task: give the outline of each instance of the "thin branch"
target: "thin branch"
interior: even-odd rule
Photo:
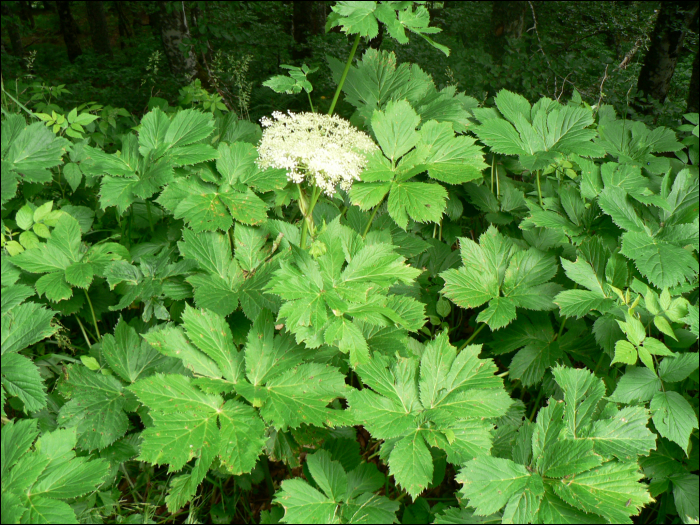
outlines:
[[[603,87],[605,82],[608,77],[607,75],[608,71],[609,64],[607,64],[605,70],[604,76],[601,82],[599,90],[599,97],[598,102],[596,108],[596,114],[599,109],[602,101],[603,95]]]

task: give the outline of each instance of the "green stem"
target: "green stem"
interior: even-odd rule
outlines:
[[[540,401],[543,395],[543,391],[541,388],[536,399],[533,409],[529,418],[529,421],[532,422],[535,417],[536,414],[539,406]]]
[[[151,233],[153,233],[154,232],[152,216],[150,203],[147,199],[146,202],[146,206],[149,225]]]
[[[497,377],[502,377],[500,378],[506,377],[509,373],[509,371],[506,371],[506,372],[499,374],[497,374]]]
[[[540,178],[540,170],[537,170],[536,178],[537,182],[537,187],[539,202],[540,206],[543,207],[543,202],[541,189]]]
[[[485,323],[481,323],[474,332],[465,343],[464,343],[458,348],[457,353],[461,352],[466,346],[470,344],[473,339],[481,332],[486,325]]]
[[[37,118],[35,114],[30,110],[27,108],[16,99],[8,92],[4,89],[4,81],[2,84],[2,92],[6,95],[12,100],[22,109],[26,112],[33,118]]]
[[[341,91],[343,85],[349,71],[353,59],[361,38],[359,32],[356,37],[352,48],[344,69],[329,110],[327,115],[332,115],[334,110]]]
[[[309,92],[306,92],[307,96],[310,106],[312,113],[315,113],[315,110],[311,100]]]
[[[601,365],[604,358],[606,354],[604,353],[606,352],[601,352],[601,356],[593,372],[594,376],[597,372],[597,371]]]
[[[79,318],[76,313],[75,317],[78,323],[80,328],[89,349],[92,345],[88,338],[86,331]]]
[[[272,479],[270,472],[269,463],[267,456],[263,454],[261,461],[263,467],[267,488],[269,494],[271,498],[275,493]]]
[[[368,223],[363,233],[362,238],[364,240],[366,236],[369,231],[377,212],[384,199],[383,197],[382,200],[375,207],[371,215]]]
[[[321,192],[320,188],[314,186],[312,190],[312,194],[304,220],[302,227],[300,247],[305,250],[306,244],[306,240],[307,234],[310,228],[313,228],[313,217],[312,213],[315,206],[317,202]]]
[[[93,322],[96,332],[98,342],[101,338],[94,309],[89,296],[87,289],[84,289],[85,295],[87,299],[88,303],[92,316]]]

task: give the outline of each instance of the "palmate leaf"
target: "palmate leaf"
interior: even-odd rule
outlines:
[[[18,353],[27,347],[55,333],[57,328],[52,323],[55,313],[33,302],[23,303],[25,299],[34,294],[28,286],[14,284],[20,273],[4,255],[2,261],[2,317],[1,330],[2,374],[2,408],[4,416],[5,393],[19,398],[27,411],[38,411],[46,406],[46,390],[38,368],[30,359]]]
[[[445,449],[449,461],[458,464],[470,458],[487,453],[491,446],[489,419],[504,415],[511,402],[503,391],[501,380],[494,375],[495,368],[490,360],[482,360],[477,357],[481,347],[468,346],[458,355],[444,334],[427,344],[420,363],[415,359],[401,359],[389,368],[381,357],[375,356],[370,363],[356,368],[364,383],[372,389],[352,390],[347,397],[351,415],[379,439],[389,440],[388,464],[391,472],[399,483],[415,499],[432,480],[433,468],[429,445]]]
[[[177,112],[171,119],[157,107],[143,117],[138,138],[133,134],[125,135],[122,141],[122,150],[117,154],[108,154],[98,149],[86,146],[80,160],[80,170],[87,175],[104,176],[101,185],[101,207],[116,206],[120,215],[137,199],[148,199],[173,180],[175,167],[192,165],[218,158],[218,152],[208,144],[195,144],[212,134],[214,126],[211,114],[206,114],[190,109]]]
[[[304,362],[313,356],[313,351],[295,343],[293,338],[289,333],[274,335],[274,325],[271,312],[263,310],[249,331],[245,354],[247,381],[243,380],[236,384],[236,391],[256,407],[260,407],[260,413],[264,420],[279,429],[296,428],[303,423],[321,426],[331,424],[334,419],[334,412],[327,408],[328,403],[345,393],[346,389],[343,377],[336,368],[318,363]]]
[[[62,158],[65,153],[70,150],[71,144],[66,138],[58,137],[41,122],[37,122],[27,125],[22,115],[11,115],[2,122],[3,141],[2,148],[2,189],[0,201],[3,205],[16,195],[19,180],[30,182],[46,183],[52,179],[52,174],[49,169],[62,164]]]
[[[234,237],[236,248],[235,255],[231,256],[230,242],[225,235],[215,232],[196,233],[188,229],[183,229],[183,241],[177,242],[181,255],[187,259],[196,261],[203,272],[189,275],[186,280],[194,287],[194,298],[198,307],[207,309],[225,316],[237,309],[239,300],[244,313],[249,319],[254,320],[263,308],[277,311],[279,307],[278,298],[264,292],[262,288],[269,281],[271,272],[278,268],[278,259],[265,260],[271,250],[267,242],[267,234],[258,228],[236,225]]]
[[[121,318],[114,329],[114,335],[108,334],[103,335],[101,352],[103,357],[110,367],[120,378],[128,383],[133,383],[141,376],[147,376],[154,372],[165,360],[162,354],[153,349],[148,343],[140,338],[135,329],[131,327]]]
[[[527,100],[521,96],[502,89],[495,98],[498,109],[505,119],[494,118],[494,114],[483,111],[474,113],[482,123],[474,129],[477,136],[495,152],[507,155],[519,155],[521,164],[529,170],[533,171],[547,167],[554,159],[556,153],[563,154],[576,153],[581,156],[600,157],[605,156],[605,150],[591,141],[595,136],[595,131],[587,128],[593,123],[592,110],[573,106],[563,106],[557,102],[547,99],[542,99],[531,108]]]
[[[2,355],[19,351],[55,333],[56,328],[50,323],[56,313],[35,303],[30,302],[17,305],[2,316]]]
[[[77,446],[84,450],[90,451],[107,447],[126,433],[128,426],[128,419],[124,411],[127,401],[122,385],[118,380],[113,377],[95,373],[82,366],[73,366],[68,369],[69,378],[67,384],[71,391],[71,400],[61,407],[57,420],[58,424],[65,428],[75,428],[78,437]]]
[[[285,301],[280,308],[277,320],[284,320],[288,330],[296,336],[298,342],[304,341],[309,347],[317,347],[325,342],[350,353],[351,364],[369,361],[368,347],[358,321],[377,327],[397,326],[410,331],[418,330],[424,323],[423,306],[412,298],[404,297],[400,299],[388,294],[389,287],[397,283],[410,284],[421,272],[405,264],[405,259],[396,253],[392,245],[381,243],[373,244],[365,243],[357,233],[335,220],[317,239],[326,246],[326,252],[315,259],[306,252],[293,245],[288,260],[284,260],[265,289],[279,296]]]
[[[10,421],[2,427],[3,473],[3,522],[13,523],[20,521],[30,523],[78,523],[75,512],[65,500],[79,499],[84,495],[95,490],[103,483],[109,472],[109,463],[103,459],[89,460],[85,457],[77,457],[73,449],[76,445],[76,430],[58,430],[44,434],[35,443],[35,451],[28,450],[38,433],[36,420],[21,420],[17,422]]]
[[[45,407],[47,402],[46,389],[45,385],[40,375],[37,367],[29,358],[17,353],[9,353],[2,356],[2,385],[4,390],[11,396],[16,396],[23,402],[24,406],[27,411],[38,411]]]
[[[384,24],[390,36],[402,44],[408,43],[408,39],[405,33],[405,29],[419,35],[434,47],[449,57],[449,49],[443,45],[437,43],[425,35],[441,32],[440,28],[428,27],[430,16],[428,10],[423,6],[417,6],[414,12],[412,3],[408,2],[380,3],[374,2],[359,2],[339,1],[332,7],[333,11],[329,17],[326,26],[327,31],[339,25],[346,34],[358,34],[372,40],[379,33],[378,21]]]
[[[270,311],[263,311],[250,330],[245,351],[238,351],[226,319],[214,312],[186,307],[183,317],[183,329],[170,325],[147,333],[144,338],[162,354],[180,359],[196,376],[194,380],[179,374],[158,374],[140,378],[128,388],[148,409],[154,424],[142,432],[141,460],[156,464],[168,464],[171,472],[181,470],[188,461],[196,459],[194,471],[174,479],[168,499],[169,509],[174,510],[189,501],[215,458],[232,474],[243,474],[252,470],[266,440],[265,431],[267,424],[278,430],[299,427],[302,423],[319,426],[335,424],[337,412],[327,407],[329,403],[344,394],[347,388],[342,374],[334,367],[309,361],[316,353],[296,343],[290,333],[274,335],[274,322]],[[218,392],[229,393],[234,390],[242,397],[225,401]]]
[[[368,129],[375,109],[383,110],[389,101],[397,101],[405,98],[420,116],[423,123],[433,120],[452,123],[455,131],[464,132],[471,124],[469,110],[476,107],[478,103],[475,99],[456,92],[455,86],[449,86],[438,92],[430,76],[415,64],[403,63],[397,66],[396,55],[392,52],[375,50],[370,48],[363,55],[357,66],[350,66],[343,88],[347,101],[358,109],[359,118]],[[327,59],[335,82],[338,83],[344,70],[344,64],[328,55]]]
[[[515,319],[516,306],[532,310],[551,310],[554,306],[553,299],[560,287],[548,282],[557,272],[557,266],[555,260],[534,248],[523,250],[515,245],[510,239],[500,234],[492,225],[479,239],[479,244],[467,238],[460,238],[460,248],[463,265],[457,269],[451,269],[439,274],[446,281],[442,293],[456,304],[464,308],[475,308],[490,300],[489,306],[479,314],[478,320],[487,323],[493,331],[505,326]]]
[[[428,177],[451,184],[457,184],[480,178],[482,169],[486,167],[481,149],[474,145],[474,140],[465,136],[455,137],[452,123],[430,120],[419,131],[415,131],[421,119],[406,100],[397,102],[388,101],[385,111],[376,110],[372,116],[372,129],[383,151],[383,155],[376,153],[370,157],[369,165],[362,177],[364,182],[354,184],[350,192],[353,203],[366,210],[378,205],[388,193],[388,213],[402,229],[407,230],[409,217],[418,222],[439,222],[446,207],[447,192],[441,185],[410,181],[414,176],[427,171]]]
[[[121,245],[114,243],[93,246],[88,250],[82,245],[80,223],[68,213],[62,213],[46,242],[15,255],[12,259],[13,264],[31,273],[46,273],[34,283],[37,294],[45,296],[49,301],[56,302],[71,298],[74,286],[88,289],[95,275],[103,275],[104,268],[109,261],[121,259],[128,252]]]
[[[234,221],[254,226],[267,220],[267,204],[256,195],[250,188],[265,192],[284,187],[287,182],[283,170],[271,170],[261,171],[255,163],[257,151],[250,143],[238,142],[231,145],[220,143],[218,151],[218,159],[216,164],[218,175],[213,173],[203,180],[198,177],[178,178],[168,185],[158,200],[162,205],[173,212],[176,218],[183,218],[195,232],[225,230],[231,227]]]
[[[464,485],[461,492],[478,515],[492,514],[505,507],[503,514],[520,523],[568,523],[629,522],[629,517],[639,513],[642,506],[652,501],[645,485],[638,482],[642,477],[637,461],[638,456],[647,456],[655,446],[655,437],[647,427],[649,412],[641,407],[630,407],[619,411],[612,405],[601,411],[598,406],[605,392],[603,382],[588,371],[560,367],[553,370],[554,378],[564,394],[564,401],[549,400],[549,404],[539,412],[529,441],[516,442],[513,451],[514,460],[484,456],[469,461],[457,476],[457,481]],[[524,454],[519,447],[527,449]]]
[[[395,513],[399,508],[398,502],[394,502],[383,496],[371,494],[384,485],[383,477],[372,463],[361,463],[347,473],[340,461],[334,460],[330,452],[322,449],[306,457],[306,464],[313,480],[321,491],[317,490],[302,480],[290,479],[283,481],[281,489],[275,495],[274,501],[284,508],[285,514],[281,521],[288,523],[335,523],[341,521],[351,523],[394,523],[396,519]]]

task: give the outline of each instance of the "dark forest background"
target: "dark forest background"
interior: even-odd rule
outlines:
[[[122,113],[143,114],[153,103],[186,106],[226,107],[243,119],[256,120],[276,109],[308,109],[306,95],[278,95],[261,85],[269,76],[285,72],[279,66],[307,64],[320,69],[309,78],[314,83],[313,104],[323,110],[334,90],[326,56],[345,60],[349,45],[347,37],[336,30],[326,33],[325,24],[332,2],[312,1],[280,2],[68,2],[2,1],[2,76],[6,91],[20,93],[40,111],[57,110],[91,102],[109,107],[116,118]],[[433,25],[443,30],[435,39],[452,50],[446,58],[419,39],[404,47],[380,34],[372,41],[359,44],[394,51],[399,61],[413,61],[433,76],[439,88],[450,84],[485,103],[503,87],[533,100],[543,96],[567,100],[576,89],[588,104],[611,103],[619,113],[651,123],[669,125],[677,123],[684,112],[698,112],[698,2],[445,2],[427,2]]]

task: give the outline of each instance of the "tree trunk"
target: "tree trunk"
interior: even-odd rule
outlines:
[[[295,60],[302,60],[310,56],[310,51],[308,47],[308,35],[320,35],[324,31],[322,20],[324,15],[325,7],[322,2],[314,1],[294,1],[292,6],[293,8],[293,19],[292,34],[295,44],[292,50],[292,55]]]
[[[698,16],[698,1],[675,1],[673,2],[662,2],[660,10],[651,38],[651,43],[639,75],[637,87],[648,100],[653,99],[663,103],[666,98],[670,84],[683,43],[686,31],[693,19]],[[648,113],[652,111],[653,106],[638,99],[634,105],[641,111]]]
[[[60,27],[67,50],[68,57],[70,62],[73,63],[77,57],[82,54],[82,50],[77,38],[77,31],[74,29],[78,26],[73,19],[68,1],[57,0],[56,4]]]
[[[197,66],[196,57],[190,47],[184,54],[180,49],[180,45],[185,39],[190,37],[186,22],[183,2],[168,2],[170,9],[166,6],[166,1],[159,1],[160,14],[161,36],[165,52],[172,74],[181,81],[189,84],[197,74]]]
[[[495,62],[500,63],[505,52],[508,38],[513,39],[518,39],[522,36],[527,8],[527,2],[523,1],[498,1],[493,3],[493,7],[491,21],[491,54]]]
[[[112,56],[109,33],[103,2],[96,0],[89,0],[85,2],[86,6],[88,22],[90,27],[92,44],[94,49],[97,54],[102,55]]]
[[[24,50],[19,25],[17,22],[18,18],[10,9],[9,3],[4,2],[0,4],[1,13],[4,19],[3,24],[6,28],[9,36],[13,55],[19,57],[24,57]]]
[[[691,113],[699,113],[700,97],[698,94],[700,91],[700,60],[699,62],[700,52],[696,51],[695,57],[693,63],[688,96],[687,101],[687,107],[686,112]]]
[[[31,6],[29,1],[24,0],[19,0],[19,8],[20,20],[31,28],[35,28],[35,23]]]
[[[120,48],[123,49],[126,47],[126,41],[134,36],[133,23],[131,13],[130,2],[124,1],[115,1],[113,5],[117,15],[118,21],[118,28]]]

